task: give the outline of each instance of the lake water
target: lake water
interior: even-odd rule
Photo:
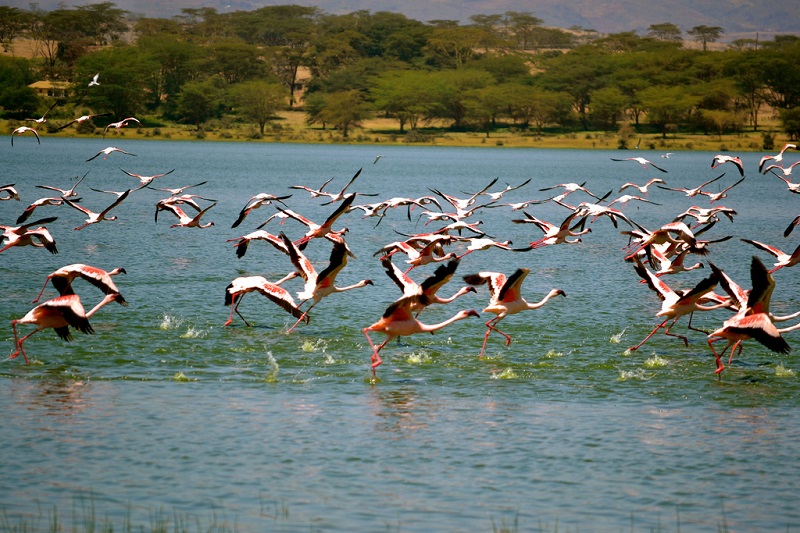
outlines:
[[[3,183],[15,183],[23,201],[0,202],[0,220],[11,226],[26,204],[49,193],[34,185],[72,186],[75,177],[90,172],[78,188],[83,204],[97,212],[114,199],[89,188],[123,191],[137,182],[119,170],[148,175],[176,170],[152,184],[156,187],[177,187],[207,180],[208,184],[188,191],[218,200],[203,220],[216,222],[209,229],[169,228],[175,217],[163,212],[154,222],[154,204],[167,193],[139,189],[113,211],[119,219],[73,231],[86,217],[68,206],[39,208],[33,217],[59,216],[49,227],[60,254],[30,247],[10,249],[0,255],[0,317],[7,354],[14,350],[10,321],[26,314],[48,273],[73,262],[128,270],[114,279],[130,306],[110,304],[91,319],[95,332],[66,343],[46,329],[25,342],[31,365],[20,358],[0,361],[0,506],[3,528],[49,529],[54,517],[66,528],[92,520],[145,529],[164,524],[251,531],[485,531],[489,530],[716,531],[795,530],[800,524],[797,453],[800,429],[797,352],[778,356],[751,340],[718,380],[704,334],[687,330],[685,317],[675,327],[690,343],[658,333],[636,353],[626,352],[654,327],[660,302],[623,260],[628,238],[606,218],[596,220],[581,244],[514,253],[494,249],[467,254],[442,296],[456,292],[462,274],[530,268],[522,294],[536,302],[553,287],[567,292],[540,309],[506,317],[500,327],[514,338],[510,346],[492,334],[484,359],[478,359],[488,314],[458,322],[434,334],[413,336],[386,345],[377,383],[371,382],[370,350],[363,333],[400,294],[372,254],[401,235],[439,228],[397,208],[378,225],[355,211],[342,216],[335,227],[348,226],[347,242],[356,255],[337,278],[340,286],[371,278],[375,285],[325,298],[311,313],[311,321],[286,334],[294,319],[260,295],[248,294],[239,309],[253,327],[238,319],[224,328],[230,310],[222,304],[226,285],[240,275],[263,275],[272,281],[291,271],[290,260],[263,242],[253,242],[240,260],[229,240],[250,232],[276,210],[271,205],[253,211],[239,228],[229,228],[248,199],[259,192],[292,193],[287,206],[319,223],[334,210],[291,184],[340,189],[360,167],[364,169],[350,191],[378,194],[355,203],[430,194],[429,187],[463,198],[499,178],[491,191],[533,180],[498,203],[547,198],[539,189],[564,182],[581,182],[598,195],[658,176],[674,187],[691,187],[726,172],[710,189],[720,190],[740,177],[733,165],[710,169],[713,153],[678,153],[663,159],[658,152],[576,151],[133,141],[123,138],[68,140],[43,137],[41,145],[22,137],[0,148]],[[759,153],[742,153],[748,178],[719,203],[738,211],[733,223],[723,218],[706,236],[735,238],[711,245],[710,259],[748,289],[750,257],[757,255],[770,267],[774,258],[739,240],[743,236],[793,251],[800,229],[785,239],[782,231],[799,212],[797,199],[777,177],[758,175]],[[654,230],[693,204],[709,208],[708,200],[650,187],[649,199],[661,205],[629,203],[622,208],[634,221]],[[473,217],[490,236],[522,246],[542,235],[533,225],[510,223],[523,212],[483,208]],[[776,272],[772,308],[777,315],[796,311],[800,305],[798,275],[790,268]],[[451,304],[428,308],[419,318],[428,324],[442,321],[461,309],[486,307],[489,292],[484,286]],[[551,203],[528,207],[531,215],[559,224],[569,210]],[[674,288],[690,288],[711,271],[707,268],[664,278]],[[331,244],[314,240],[305,251],[319,269],[325,267]],[[721,310],[697,315],[692,324],[711,330],[731,315]],[[666,174],[610,158],[643,155],[670,171]],[[264,228],[297,239],[307,230],[292,220]],[[102,294],[80,279],[73,285],[88,309]],[[110,144],[136,154],[85,161]],[[410,273],[419,281],[434,270],[428,264]],[[578,191],[564,201],[575,203],[592,199]],[[295,294],[303,285],[293,279],[284,285]]]

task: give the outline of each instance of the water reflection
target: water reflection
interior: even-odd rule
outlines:
[[[427,423],[419,416],[423,413],[429,413],[429,406],[420,402],[419,394],[412,389],[386,390],[372,387],[370,397],[370,404],[377,419],[375,429],[382,434],[388,434],[393,438],[411,438],[416,431],[428,427]]]
[[[91,389],[90,381],[59,378],[25,382],[15,382],[19,387],[16,403],[23,405],[46,416],[73,416],[92,406],[92,402],[88,393]]]

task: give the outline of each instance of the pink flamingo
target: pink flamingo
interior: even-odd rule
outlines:
[[[511,336],[498,329],[497,325],[504,317],[526,310],[538,309],[544,305],[552,298],[559,295],[566,297],[566,293],[560,289],[552,289],[543,299],[536,303],[529,303],[521,296],[521,287],[522,283],[531,270],[527,268],[520,268],[507,278],[505,274],[494,272],[480,272],[476,274],[464,276],[464,281],[473,286],[488,284],[491,296],[489,304],[482,312],[496,313],[496,317],[486,322],[487,329],[479,358],[483,357],[490,333],[495,331],[505,337],[507,347],[511,342]]]
[[[232,307],[229,319],[225,322],[224,327],[232,323],[233,315],[235,311],[248,327],[252,325],[237,310],[245,294],[252,292],[257,292],[263,295],[299,320],[305,320],[307,324],[309,319],[297,306],[289,292],[279,286],[283,282],[298,275],[294,272],[274,283],[261,276],[236,277],[226,288],[224,305]]]
[[[121,273],[128,274],[124,268],[118,267],[108,271],[99,268],[84,264],[71,264],[58,269],[47,276],[43,286],[39,293],[32,303],[37,303],[40,299],[47,285],[48,281],[52,281],[54,288],[62,295],[74,294],[71,284],[75,279],[80,278],[95,286],[107,295],[114,295],[116,302],[123,306],[127,306],[128,304],[111,278]]]

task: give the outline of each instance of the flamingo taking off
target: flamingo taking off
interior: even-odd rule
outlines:
[[[11,321],[14,336],[15,350],[8,358],[13,359],[22,353],[26,364],[30,364],[22,344],[37,331],[49,328],[53,328],[58,336],[66,341],[72,340],[70,326],[85,334],[90,334],[94,332],[88,320],[94,314],[101,308],[114,300],[116,295],[110,294],[105,296],[94,308],[86,312],[77,294],[71,294],[54,298],[38,305],[21,318]],[[17,332],[17,324],[31,324],[36,326],[35,330],[19,339]]]
[[[0,201],[4,201],[13,200],[20,201],[20,197],[18,192],[15,188],[15,184],[9,184],[0,186]]]
[[[58,253],[55,241],[45,226],[33,229],[29,229],[33,226],[41,224],[47,224],[55,221],[58,217],[50,217],[14,227],[1,225],[0,228],[3,232],[0,236],[0,243],[7,240],[7,244],[0,250],[0,253],[14,246],[26,246],[43,247],[54,255]]]
[[[759,163],[759,172],[765,173],[772,167],[764,168],[765,164],[769,161],[774,161],[774,163],[780,163],[783,159],[784,152],[788,149],[796,149],[796,144],[786,143],[783,147],[779,153],[773,156],[766,155],[762,157]]]
[[[20,126],[12,131],[11,136],[11,145],[14,146],[14,137],[19,136],[27,132],[33,133],[36,138],[38,143],[41,144],[39,135],[37,131],[33,128],[25,126]]]
[[[718,154],[714,156],[712,160],[711,167],[713,169],[723,164],[727,163],[731,163],[736,166],[741,176],[744,176],[744,167],[742,162],[740,158],[735,156],[731,156]]]
[[[117,219],[116,215],[112,216],[106,216],[109,212],[127,198],[131,191],[130,189],[122,194],[111,204],[100,212],[94,212],[64,197],[63,201],[72,207],[84,213],[87,217],[84,223],[73,229],[80,230],[90,225],[105,221],[112,221]]]
[[[124,268],[118,267],[108,271],[92,266],[84,264],[71,264],[60,268],[48,275],[42,288],[37,296],[31,303],[37,303],[41,297],[47,285],[50,280],[61,296],[74,294],[71,284],[75,279],[80,278],[95,286],[107,295],[114,295],[116,302],[123,306],[127,306],[128,304],[111,278],[121,273],[128,274]]]
[[[277,196],[267,193],[259,193],[259,194],[252,196],[240,212],[237,218],[232,225],[231,228],[237,228],[252,211],[263,206],[269,205],[273,202],[278,202],[284,205],[283,200],[290,198],[292,195]]]
[[[110,112],[108,113],[94,114],[84,115],[74,119],[67,123],[59,127],[58,130],[59,131],[66,128],[74,123],[81,124],[90,120],[96,117],[107,116],[113,115]]]
[[[226,326],[231,325],[234,311],[240,316],[247,326],[252,326],[239,312],[238,308],[245,294],[252,292],[258,292],[299,320],[305,320],[307,324],[310,318],[299,309],[288,291],[278,285],[284,281],[297,276],[295,272],[274,283],[261,276],[236,277],[226,288],[224,304],[231,307],[230,318],[223,324]]]
[[[630,157],[628,158],[611,158],[612,161],[633,161],[639,163],[642,167],[646,169],[648,165],[649,165],[658,170],[664,173],[668,171],[656,165],[650,161],[643,157]]]
[[[377,367],[383,363],[379,353],[391,340],[401,336],[408,336],[426,332],[433,333],[453,323],[472,316],[480,316],[475,310],[461,310],[450,318],[440,323],[427,325],[419,321],[413,314],[418,296],[412,296],[399,299],[387,307],[380,320],[362,330],[372,350],[371,361],[371,366],[373,373],[373,379],[377,379]],[[368,334],[372,332],[381,332],[387,337],[380,345],[376,346]]]
[[[332,249],[328,266],[318,274],[308,259],[282,231],[280,236],[289,252],[289,256],[296,270],[305,282],[304,290],[296,295],[301,301],[300,305],[307,301],[312,300],[311,304],[306,310],[301,318],[286,333],[290,333],[303,319],[307,318],[309,311],[325,297],[334,293],[343,292],[374,284],[370,279],[364,279],[350,286],[338,287],[334,283],[339,273],[347,264],[348,252],[347,246],[343,241],[335,242]]]
[[[175,169],[163,173],[150,176],[146,176],[132,173],[120,168],[121,171],[127,175],[136,178],[140,180],[139,186],[136,190],[143,188],[149,185],[153,181],[158,178],[165,176],[175,171]]]
[[[800,245],[789,255],[776,247],[754,240],[743,238],[741,240],[750,244],[762,250],[767,252],[775,257],[776,261],[773,268],[768,272],[771,274],[784,267],[790,267],[800,263]]]
[[[654,178],[649,180],[646,184],[641,186],[631,182],[627,182],[621,186],[618,192],[621,192],[627,188],[636,188],[642,194],[648,195],[648,189],[652,184],[657,183],[665,184],[665,181],[659,178]]]
[[[42,124],[46,122],[48,118],[46,118],[49,113],[58,103],[58,100],[51,105],[51,107],[39,118],[27,118],[24,120],[34,122],[38,124]]]
[[[552,289],[543,299],[536,303],[529,303],[522,297],[521,290],[522,283],[531,270],[527,268],[520,268],[507,278],[505,274],[494,272],[480,272],[476,274],[464,276],[464,282],[474,286],[488,284],[491,296],[489,305],[482,311],[496,314],[496,317],[486,322],[487,329],[479,358],[483,357],[490,333],[495,331],[505,337],[507,347],[511,342],[511,336],[498,329],[497,324],[506,316],[528,310],[538,309],[544,305],[552,298],[559,295],[566,297],[566,293],[560,289]]]
[[[89,172],[88,170],[83,176],[79,178],[77,182],[75,182],[71,188],[67,189],[62,189],[57,187],[45,185],[36,185],[37,188],[41,188],[47,190],[51,190],[59,193],[62,199],[67,198],[77,197],[78,195],[76,191],[78,185],[85,179]]]
[[[136,156],[136,154],[130,153],[118,148],[110,146],[101,150],[97,154],[86,160],[87,162],[91,161],[101,155],[104,155],[103,160],[107,160],[107,158],[111,153],[115,152],[119,152],[126,155]]]

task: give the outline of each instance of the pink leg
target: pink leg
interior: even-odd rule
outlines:
[[[715,374],[719,375],[721,380],[721,373],[725,367],[722,362],[721,357],[730,344],[730,343],[719,353],[717,353],[713,346],[713,343],[724,339],[720,337],[715,339],[707,339],[708,344],[712,351],[715,357],[716,361],[716,367]]]
[[[301,316],[295,323],[287,332],[288,335],[290,333],[294,330],[296,326],[307,318],[308,312],[313,308],[316,303],[312,303],[312,304]]]
[[[664,333],[666,335],[676,337],[682,339],[687,347],[688,347],[688,338],[684,336],[670,333],[670,329],[674,326],[677,320],[677,317],[667,328]]]
[[[733,359],[735,350],[738,348],[739,352],[738,352],[740,356],[743,348],[743,347],[741,343],[742,341],[740,340],[735,343],[731,349],[729,359],[729,364],[731,364],[732,360]]]
[[[369,328],[364,328],[363,332],[373,352],[371,358],[371,366],[373,371],[373,375],[377,380],[377,367],[382,364],[382,360],[379,355],[380,350],[391,340],[391,337],[387,336],[387,339],[377,347],[374,344],[368,334]]]
[[[648,340],[661,328],[664,327],[668,320],[667,318],[665,321],[655,327],[640,343],[633,347],[629,348],[629,351],[636,351]]]
[[[12,319],[12,328],[14,335],[15,348],[16,348],[15,352],[10,355],[8,359],[13,359],[17,357],[21,352],[27,365],[30,364],[23,347],[23,342],[32,335],[38,331],[38,329],[27,335],[20,340],[18,340],[18,336],[16,327],[17,321]]]
[[[39,301],[46,287],[48,282],[51,278],[49,275],[46,279],[44,284],[37,296],[31,303],[35,303]]]

